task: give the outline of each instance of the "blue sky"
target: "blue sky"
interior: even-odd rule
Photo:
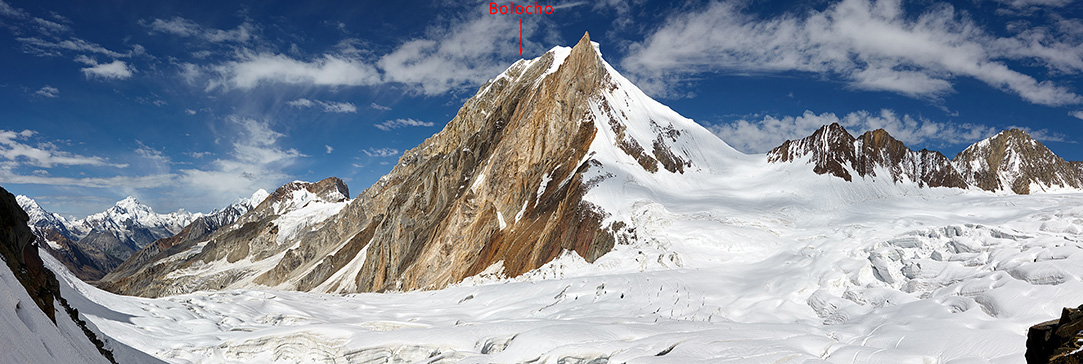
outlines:
[[[938,149],[950,157],[969,144],[1009,127],[1023,127],[1065,159],[1083,160],[1083,9],[1083,3],[1063,0],[986,0],[952,3],[849,0],[792,2],[730,1],[634,1],[548,2],[556,8],[553,15],[524,16],[524,54],[518,55],[519,16],[489,15],[489,1],[343,1],[339,2],[105,1],[96,2],[0,0],[0,185],[14,193],[30,195],[49,210],[78,217],[103,210],[129,194],[158,210],[210,211],[262,187],[270,191],[285,182],[337,176],[347,181],[355,195],[391,169],[400,154],[440,130],[479,86],[519,58],[534,58],[554,46],[572,45],[588,30],[608,62],[654,97],[705,126],[739,150],[759,154],[789,138],[804,137],[824,123],[839,122],[855,133],[882,127],[915,149]]]

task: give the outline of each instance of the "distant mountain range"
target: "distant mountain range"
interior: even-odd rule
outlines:
[[[105,211],[77,220],[70,221],[58,214],[46,211],[34,200],[25,196],[16,196],[17,203],[30,217],[29,224],[40,245],[82,279],[90,281],[98,280],[117,267],[134,253],[159,239],[169,238],[188,229],[213,229],[233,222],[266,196],[266,192],[260,190],[249,198],[240,200],[222,209],[206,214],[181,211],[164,214],[157,213],[133,197],[127,197]]]
[[[839,124],[835,123],[821,128],[808,137],[797,140],[788,140],[768,153],[769,162],[805,162],[813,166],[813,171],[819,174],[830,174],[850,181],[856,178],[889,178],[894,182],[914,182],[923,187],[941,187],[974,188],[990,191],[1026,194],[1033,192],[1083,188],[1083,163],[1065,161],[1024,131],[1017,129],[1005,130],[994,136],[971,145],[950,160],[939,152],[926,150],[913,151],[881,129],[867,132],[856,138],[851,135]]]

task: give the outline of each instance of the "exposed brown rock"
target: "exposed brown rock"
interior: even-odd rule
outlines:
[[[1002,190],[1010,190],[1018,194],[1029,194],[1032,183],[1040,188],[1057,187],[1083,188],[1083,172],[1078,165],[1068,162],[1056,155],[1041,143],[1033,139],[1025,131],[1017,129],[1004,130],[995,136],[972,145],[958,154],[953,160],[954,165],[968,183],[982,189],[991,191]]]
[[[848,169],[856,169],[856,161],[854,143],[855,139],[838,123],[834,123],[822,127],[808,137],[798,140],[788,140],[768,153],[768,162],[791,162],[810,154],[814,172],[818,174],[830,174],[842,178],[847,181],[852,181],[852,177]]]
[[[596,182],[583,179],[592,162],[588,150],[597,133],[590,105],[611,109],[601,92],[615,87],[601,59],[586,34],[554,73],[541,77],[555,61],[551,52],[532,62],[520,61],[481,88],[477,96],[470,98],[443,130],[404,154],[391,172],[361,194],[335,216],[281,246],[274,244],[274,213],[269,208],[299,186],[285,186],[236,223],[211,235],[201,250],[197,244],[171,248],[168,255],[144,264],[138,273],[115,278],[103,287],[121,293],[155,296],[223,287],[245,279],[253,279],[255,283],[292,289],[309,290],[326,283],[330,290],[351,292],[442,288],[499,262],[507,275],[516,275],[538,267],[570,249],[591,262],[627,236],[620,226],[602,226],[603,214],[581,197]],[[657,171],[659,162],[670,172],[680,172],[691,164],[669,150],[665,143],[652,147],[653,157],[632,138],[620,138],[617,146],[636,159],[646,170]],[[172,272],[216,260],[234,261],[242,257],[256,261],[277,256],[276,267],[264,272],[250,272],[240,268],[208,277],[165,277]],[[363,253],[364,262],[358,274],[331,282],[327,279]],[[185,252],[197,252],[181,259],[171,258]],[[673,139],[680,132],[669,130]],[[614,131],[624,127],[617,121]]]
[[[1083,351],[1080,346],[1083,342],[1083,306],[1076,308],[1064,308],[1059,319],[1042,323],[1031,327],[1028,334],[1025,357],[1028,364],[1077,364],[1083,362]]]

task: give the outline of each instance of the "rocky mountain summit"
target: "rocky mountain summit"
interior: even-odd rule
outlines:
[[[635,231],[624,221],[607,221],[608,212],[586,197],[595,186],[628,171],[645,175],[684,174],[711,167],[700,148],[702,139],[720,145],[708,153],[733,151],[700,126],[646,96],[603,60],[586,34],[573,48],[557,47],[538,58],[519,61],[480,88],[443,130],[404,154],[391,172],[350,202],[333,202],[317,195],[311,202],[297,203],[299,186],[285,186],[252,212],[200,242],[177,245],[133,271],[118,272],[106,278],[103,287],[120,293],[155,296],[211,289],[258,285],[307,291],[352,292],[440,288],[487,270],[513,277],[538,267],[569,251],[592,262],[620,242],[635,238]],[[275,196],[295,196],[277,203]],[[265,204],[291,207],[264,209]],[[305,192],[323,189],[306,185]]]
[[[792,162],[805,161],[813,166],[813,172],[820,174],[830,174],[852,182],[853,178],[876,178],[878,171],[886,172],[894,183],[907,181],[915,182],[922,187],[978,188],[990,191],[1010,191],[1020,194],[1029,194],[1033,185],[1042,190],[1057,188],[1083,188],[1083,173],[1080,162],[1067,162],[1021,130],[1013,129],[1004,131],[988,139],[975,143],[950,160],[939,152],[926,150],[913,151],[882,129],[867,132],[854,139],[840,124],[834,123],[820,128],[810,136],[799,140],[788,140],[768,153],[768,162]]]
[[[953,160],[953,164],[970,184],[989,191],[1009,190],[1018,194],[1027,194],[1036,190],[1048,190],[1054,188],[1083,188],[1083,172],[1079,167],[1081,162],[1068,162],[1058,156],[1024,131],[1017,129],[1010,129],[974,144],[959,153]]]

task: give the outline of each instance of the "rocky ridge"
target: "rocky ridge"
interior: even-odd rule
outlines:
[[[808,137],[796,140],[788,140],[768,153],[768,161],[772,163],[805,161],[813,166],[814,173],[831,175],[850,181],[856,178],[876,178],[878,173],[886,173],[894,183],[909,181],[924,187],[978,188],[990,191],[1010,191],[1020,194],[1030,193],[1033,185],[1044,191],[1056,188],[1083,188],[1083,173],[1078,162],[1067,162],[1033,139],[1026,132],[1016,129],[1006,130],[988,139],[975,143],[950,160],[939,152],[926,150],[913,151],[881,129],[867,132],[854,139],[838,122],[822,127]]]

